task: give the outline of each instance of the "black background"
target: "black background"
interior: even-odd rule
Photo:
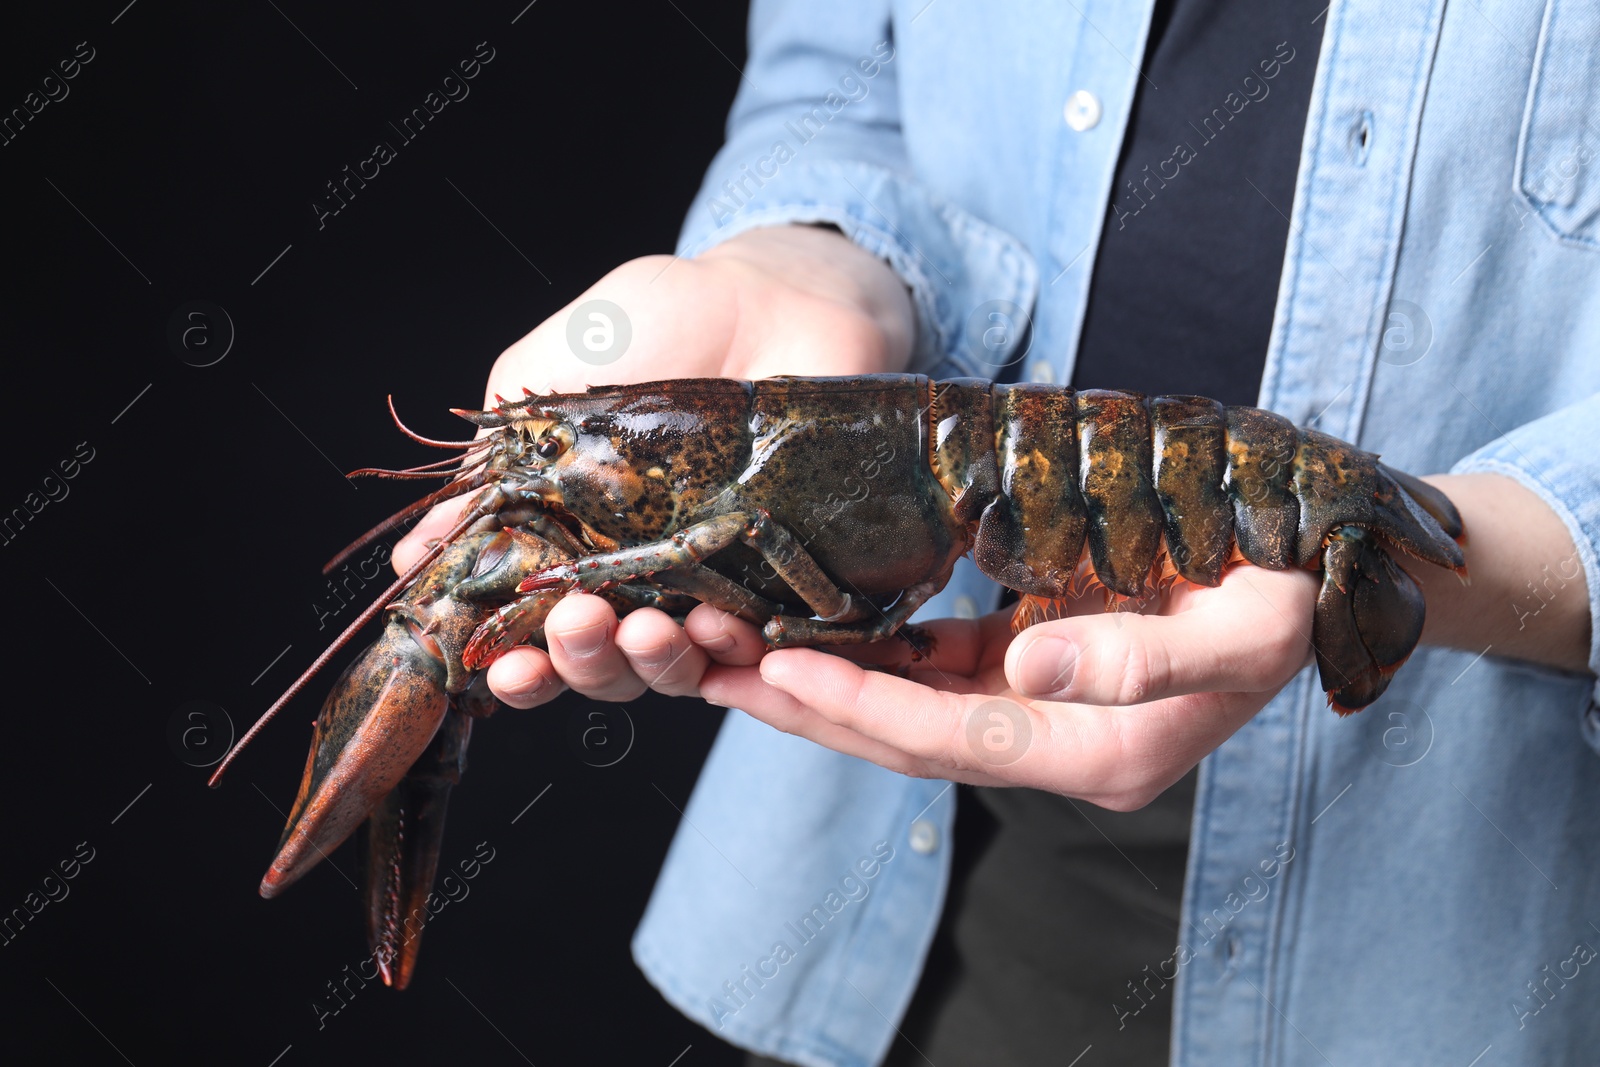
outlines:
[[[568,740],[573,723],[594,706],[572,696],[531,712],[505,712],[478,727],[467,782],[455,792],[445,864],[487,842],[496,857],[430,927],[412,989],[396,995],[373,982],[336,1014],[326,988],[366,956],[354,883],[360,864],[348,846],[280,899],[255,895],[301,772],[308,730],[332,674],[312,685],[212,792],[168,731],[174,716],[197,700],[223,708],[235,734],[253,720],[335,632],[319,628],[320,563],[354,535],[413,496],[405,485],[347,482],[341,471],[434,460],[393,430],[384,394],[425,434],[464,436],[448,406],[475,406],[495,355],[607,271],[637,254],[668,251],[722,126],[743,62],[743,5],[699,0],[626,5],[523,3],[310,5],[266,0],[224,6],[139,0],[33,10],[0,38],[0,112],[22,105],[83,40],[96,56],[0,155],[7,271],[0,344],[7,402],[0,516],[38,502],[83,441],[94,458],[4,544],[11,621],[0,918],[25,907],[61,863],[87,842],[94,859],[0,946],[0,1014],[8,1060],[140,1064],[191,1061],[283,1065],[346,1062],[730,1064],[729,1049],[666,1006],[633,966],[627,944],[720,716],[703,704],[644,699],[627,706],[635,736],[627,756],[609,768]],[[469,89],[404,146],[389,129],[487,41],[495,55]],[[311,203],[380,139],[399,155],[320,230]],[[169,345],[169,320],[190,301],[225,309],[227,324]]]

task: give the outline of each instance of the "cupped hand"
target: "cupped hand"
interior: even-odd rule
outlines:
[[[905,369],[915,324],[908,293],[892,270],[833,230],[802,225],[748,231],[692,259],[649,255],[620,266],[504,352],[489,373],[485,406],[498,394],[520,399],[523,390],[574,392],[591,385],[631,383],[681,377],[761,378],[779,374],[859,374]],[[498,697],[514,707],[533,707],[570,687],[597,699],[627,700],[652,686],[671,693],[680,677],[697,677],[705,657],[679,633],[666,660],[655,668],[623,650],[616,612],[599,598],[574,594],[557,605],[545,623],[550,652],[527,646],[512,650],[491,665],[487,681]],[[434,508],[393,550],[393,564],[402,573],[457,521],[467,497]],[[628,335],[626,348],[611,362],[569,339],[569,327],[578,315],[577,337],[589,325],[593,301],[606,301],[610,340]],[[652,622],[677,629],[666,616],[654,611],[631,627],[656,642]]]
[[[939,620],[926,627],[937,643],[929,659],[910,664],[907,641],[856,647],[851,658],[812,648],[766,652],[755,628],[703,605],[686,618],[686,633],[704,650],[681,652],[668,691],[694,689],[714,703],[737,707],[779,729],[909,775],[988,785],[1028,785],[1122,811],[1144,806],[1254,716],[1311,658],[1310,629],[1319,578],[1304,570],[1274,571],[1240,565],[1215,588],[1184,586],[1166,593],[1154,614],[1105,613],[1100,595],[1082,597],[1070,617],[1033,626],[1013,639],[1008,610],[976,620]],[[628,616],[626,646],[660,658],[679,638],[658,620]]]

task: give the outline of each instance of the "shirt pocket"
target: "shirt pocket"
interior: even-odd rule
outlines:
[[[1600,3],[1595,0],[1547,0],[1519,140],[1514,187],[1560,241],[1600,250],[1600,66],[1595,65],[1595,54],[1600,45]]]

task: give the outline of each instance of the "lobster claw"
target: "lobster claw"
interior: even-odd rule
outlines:
[[[392,615],[381,638],[344,671],[328,697],[317,720],[305,772],[276,855],[260,886],[260,896],[270,899],[294,882],[346,839],[398,784],[432,741],[449,707],[444,663],[422,647],[417,638],[427,639],[408,618]]]
[[[544,539],[519,531],[494,531],[468,535],[447,546],[436,562],[392,605],[382,636],[343,673],[324,702],[300,787],[276,856],[260,886],[261,896],[271,898],[295,881],[349,836],[387,798],[427,750],[454,698],[459,710],[470,716],[487,716],[495,706],[480,678],[475,685],[473,671],[493,656],[487,653],[469,669],[462,664],[463,651],[492,610],[488,605],[511,596],[522,576],[567,557]],[[515,639],[537,639],[554,594],[525,598],[525,619]],[[418,770],[424,780],[434,772]]]
[[[446,546],[437,559],[391,604],[383,635],[347,668],[328,695],[315,726],[312,749],[278,851],[261,884],[259,894],[270,899],[305,874],[369,817],[367,882],[365,894],[369,943],[384,982],[394,988],[405,989],[415,965],[439,859],[449,793],[463,773],[471,719],[490,715],[497,707],[481,668],[514,643],[542,640],[542,624],[557,596],[548,592],[521,599],[515,611],[497,613],[492,605],[511,598],[520,579],[567,556],[541,537],[521,531],[495,530],[469,534]],[[480,651],[464,657],[469,644]]]
[[[365,891],[368,943],[384,984],[401,991],[408,986],[420,947],[420,935],[429,915],[428,903],[439,862],[449,795],[463,774],[473,718],[452,708],[422,756],[373,813],[367,826],[368,862]]]

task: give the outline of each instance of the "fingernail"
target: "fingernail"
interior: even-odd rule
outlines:
[[[736,642],[730,634],[720,633],[712,637],[709,637],[698,642],[703,648],[713,652],[724,653],[731,651],[735,646]]]
[[[726,704],[708,697],[703,697],[704,701],[708,704],[716,707],[725,708],[730,706]]]
[[[559,637],[554,638],[566,654],[575,657],[584,657],[592,655],[602,647],[609,637],[611,627],[608,621],[569,632]]]
[[[1025,652],[1018,667],[1018,687],[1023,694],[1034,696],[1048,696],[1062,692],[1071,684],[1078,659],[1078,647],[1071,642],[1056,638],[1042,638],[1035,641]]]
[[[548,680],[543,674],[535,674],[528,681],[504,688],[504,692],[508,695],[519,698],[531,697],[545,689],[548,684]]]
[[[649,669],[658,669],[663,668],[669,664],[672,650],[670,645],[641,650],[622,648],[623,652],[637,665]]]

